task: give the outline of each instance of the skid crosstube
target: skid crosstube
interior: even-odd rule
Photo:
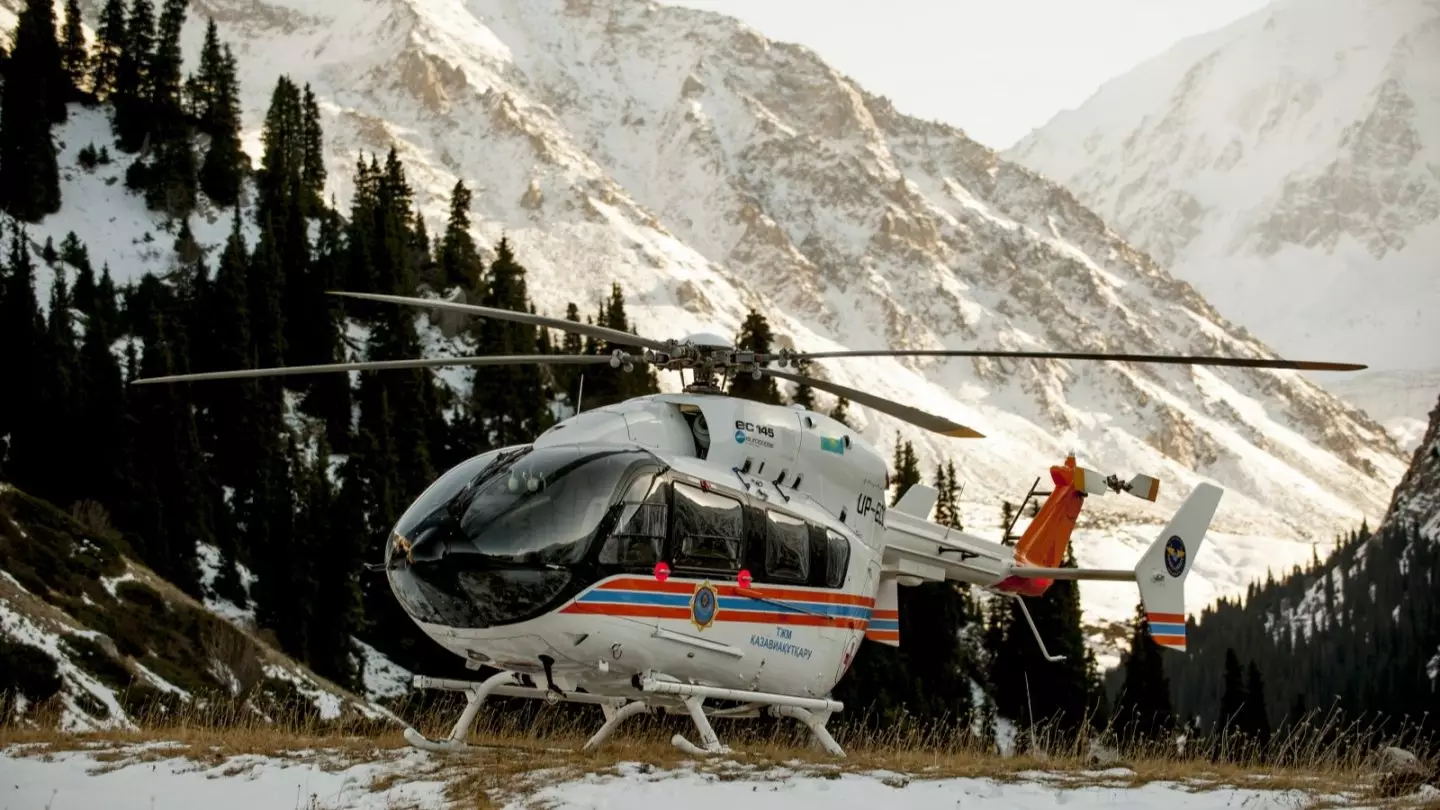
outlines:
[[[589,752],[604,743],[619,725],[634,715],[652,713],[656,708],[685,709],[699,732],[701,745],[697,746],[678,733],[672,739],[672,745],[697,756],[731,753],[730,749],[721,743],[710,722],[711,717],[740,719],[757,717],[764,711],[772,716],[792,718],[808,728],[818,746],[838,758],[846,755],[825,727],[830,715],[843,709],[843,704],[832,700],[687,684],[653,675],[639,681],[640,690],[636,696],[608,696],[574,691],[562,694],[554,690],[522,685],[517,674],[502,671],[481,682],[416,676],[413,681],[415,688],[467,692],[467,705],[446,739],[433,741],[411,727],[405,728],[404,737],[416,749],[442,753],[456,753],[477,750],[466,741],[482,703],[491,695],[597,705],[602,708],[606,722],[581,748]],[[706,700],[740,701],[742,705],[733,709],[707,710],[703,705]]]

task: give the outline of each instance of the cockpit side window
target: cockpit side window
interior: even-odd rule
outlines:
[[[810,572],[809,528],[803,520],[771,511],[767,513],[765,555],[765,577],[767,581],[805,584]]]
[[[628,487],[619,505],[621,511],[615,523],[616,528],[606,540],[600,551],[598,562],[603,565],[615,565],[649,572],[661,558],[668,522],[667,488],[656,474],[648,472],[636,478]]]
[[[673,555],[673,564],[677,569],[682,568],[721,573],[738,573],[744,533],[741,502],[733,498],[676,481],[673,488],[675,520]]]
[[[850,543],[846,538],[832,530],[826,532],[828,549],[827,554],[826,580],[825,585],[832,588],[840,588],[844,585],[849,564],[850,552]]]

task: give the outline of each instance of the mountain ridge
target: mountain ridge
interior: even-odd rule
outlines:
[[[1190,281],[1229,314],[1284,352],[1352,356],[1380,371],[1440,368],[1440,330],[1427,315],[1440,305],[1430,260],[1440,249],[1440,34],[1440,6],[1428,0],[1280,0],[1226,26],[1188,39],[1102,85],[1088,100],[1022,138],[1004,154],[1065,184],[1131,241]],[[1407,417],[1425,421],[1423,405]]]

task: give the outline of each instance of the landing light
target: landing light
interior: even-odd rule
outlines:
[[[654,576],[658,581],[663,582],[668,579],[670,572],[670,568],[665,562],[661,561],[656,564],[654,568]]]

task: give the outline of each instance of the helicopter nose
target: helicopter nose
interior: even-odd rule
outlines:
[[[391,567],[387,573],[392,590],[404,610],[414,619],[423,623],[463,629],[483,629],[523,622],[540,616],[568,597],[575,580],[571,570],[544,568],[491,568],[468,565],[466,560],[451,557]]]

